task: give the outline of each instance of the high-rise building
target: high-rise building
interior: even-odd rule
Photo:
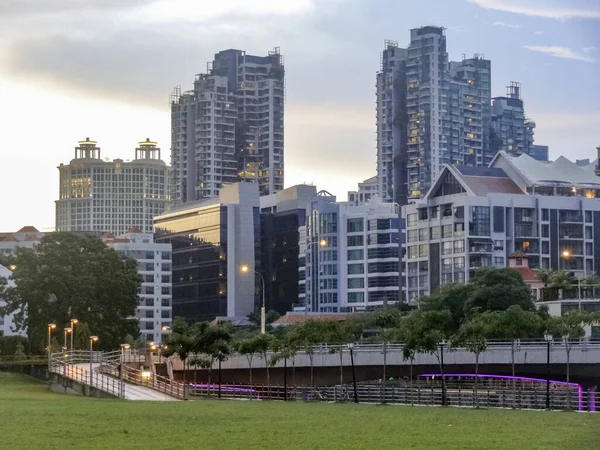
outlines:
[[[132,227],[127,233],[115,237],[112,233],[106,233],[100,237],[107,245],[131,258],[138,261],[138,272],[142,278],[142,282],[137,311],[137,317],[139,321],[140,337],[145,340],[157,343],[165,341],[169,334],[162,327],[171,327],[172,320],[171,289],[171,258],[172,253],[171,244],[167,243],[155,243],[153,233],[142,233],[138,227]]]
[[[220,189],[219,197],[176,206],[168,213],[155,217],[156,243],[170,243],[172,247],[172,296],[174,317],[182,317],[192,323],[207,320],[212,320],[217,317],[244,318],[253,311],[260,300],[260,282],[253,272],[260,269],[260,210],[258,185],[253,183],[236,183]],[[248,273],[241,272],[242,266],[248,266]]]
[[[533,145],[533,150],[530,156],[539,161],[548,161],[549,159],[549,147],[544,145]]]
[[[169,201],[168,183],[169,175],[169,168],[160,158],[160,148],[151,140],[141,141],[135,151],[135,160],[129,161],[118,159],[108,161],[101,159],[101,151],[96,142],[87,138],[75,148],[75,157],[68,165],[61,164],[58,168],[60,173],[59,198],[56,202],[56,231],[77,232],[109,232],[117,235],[125,233],[133,226],[139,227],[142,232],[151,233],[153,228],[153,218],[165,211]]]
[[[369,202],[374,196],[379,195],[379,180],[377,176],[374,176],[362,182],[358,183],[358,191],[348,191],[348,202],[355,205],[361,205]]]
[[[513,81],[507,88],[507,95],[503,97],[493,97],[491,122],[493,131],[492,139],[493,143],[493,150],[498,151],[502,151],[516,155],[525,154],[532,156],[535,152],[534,147],[534,129],[536,125],[534,121],[526,117],[523,101],[521,95],[521,88],[520,83]]]
[[[261,195],[271,194],[283,189],[284,169],[284,63],[278,47],[264,56],[247,55],[245,51],[231,49],[219,52],[207,66],[207,73],[196,76],[193,90],[182,93],[177,87],[171,97],[172,145],[171,163],[172,167],[172,197],[176,204],[217,197],[222,187],[238,181],[257,183]]]
[[[411,40],[407,49],[399,48],[397,42],[387,41],[381,59],[381,68],[377,75],[377,173],[380,195],[383,201],[392,201],[401,205],[424,196],[446,163],[457,163],[482,166],[492,160],[489,148],[491,63],[479,55],[457,62],[449,62],[444,29],[440,27],[426,26],[411,30]]]
[[[436,291],[440,286],[455,282],[468,282],[480,267],[506,267],[509,256],[518,250],[527,255],[529,267],[536,269],[572,270],[578,278],[586,278],[600,270],[600,178],[595,172],[595,164],[579,165],[561,157],[551,163],[537,161],[525,153],[519,156],[499,151],[489,168],[458,165],[446,166],[425,198],[403,207],[402,216],[406,218],[405,288],[407,301],[414,303],[420,297]]]
[[[334,196],[322,190],[312,201],[308,213],[306,226],[300,227],[299,292],[298,302],[308,312],[331,313],[373,309],[387,303],[394,303],[400,299],[399,269],[399,256],[400,238],[398,206],[392,203],[381,203],[379,197],[374,197],[369,203],[357,206],[346,203],[337,203]]]

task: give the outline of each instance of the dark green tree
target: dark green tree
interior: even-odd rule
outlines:
[[[187,378],[186,373],[188,358],[195,348],[197,339],[197,335],[194,331],[183,318],[178,317],[174,319],[172,327],[172,332],[166,342],[167,348],[162,351],[163,356],[168,357],[174,354],[177,354],[182,362],[183,368],[183,382],[186,383]]]
[[[345,320],[341,321],[334,319],[323,320],[324,334],[326,342],[333,345],[330,351],[333,353],[338,353],[340,358],[340,386],[343,386],[343,353],[346,348],[348,343],[356,341],[362,332],[357,322],[350,320]]]
[[[401,316],[400,310],[392,307],[385,307],[378,310],[371,315],[372,324],[378,329],[378,333],[382,341],[383,353],[382,395],[381,396],[383,402],[385,403],[385,393],[387,377],[386,371],[387,369],[387,350],[389,341],[393,339],[397,333],[396,328]]]
[[[322,343],[326,341],[327,337],[326,332],[326,326],[323,321],[315,320],[308,320],[297,326],[294,331],[298,347],[302,349],[306,353],[309,358],[310,364],[310,379],[311,387],[314,387],[314,358],[315,348]]]
[[[136,315],[141,278],[138,274],[136,261],[121,254],[104,244],[99,238],[68,233],[46,234],[34,249],[18,248],[15,255],[14,287],[0,287],[0,294],[7,302],[0,314],[14,313],[16,330],[26,330],[32,346],[40,352],[45,346],[47,323],[56,323],[59,330],[69,325],[69,320],[74,317],[87,324],[92,332],[100,337],[98,349],[116,349],[128,333],[137,337],[139,332],[138,321],[130,318]]]
[[[74,345],[75,349],[80,350],[89,350],[89,340],[91,335],[89,327],[86,322],[80,322],[75,326]],[[98,345],[98,342],[94,346],[95,349]]]
[[[473,294],[474,286],[470,284],[456,283],[453,284],[445,285],[432,295],[425,297],[419,300],[420,309],[427,311],[431,310],[436,311],[446,310],[450,312],[452,317],[451,329],[457,331],[465,315],[465,306],[469,299]]]

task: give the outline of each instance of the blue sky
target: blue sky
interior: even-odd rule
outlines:
[[[492,95],[503,95],[509,81],[521,81],[527,114],[537,122],[536,143],[550,145],[550,157],[595,158],[595,147],[600,144],[600,0],[336,0],[219,0],[125,0],[5,0],[0,10],[0,177],[5,188],[0,191],[0,231],[12,231],[26,224],[46,228],[54,225],[54,204],[58,191],[58,163],[70,161],[76,141],[87,136],[99,141],[104,156],[131,158],[137,142],[149,136],[163,147],[163,159],[169,160],[170,123],[167,98],[175,85],[190,89],[194,74],[203,72],[215,52],[227,48],[239,48],[255,54],[262,54],[279,45],[286,62],[286,186],[309,181],[344,198],[356,183],[375,174],[375,74],[385,38],[408,45],[410,28],[433,24],[446,27],[449,55],[453,61],[477,52],[492,60]]]

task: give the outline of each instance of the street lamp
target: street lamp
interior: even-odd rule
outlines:
[[[259,272],[252,269],[247,265],[242,265],[241,268],[242,273],[247,273],[251,271],[259,275],[261,280],[262,286],[262,304],[260,313],[261,315],[261,334],[266,334],[266,323],[265,300],[265,281],[263,275]]]
[[[326,239],[321,239],[319,242],[319,246],[322,247],[327,247],[327,243],[328,244]]]
[[[130,349],[130,344],[122,344],[120,345],[121,349],[120,368],[121,395],[121,397],[124,398],[124,351]]]
[[[550,409],[550,360],[551,348],[552,336],[547,332],[544,336],[547,346],[547,355],[546,378],[546,409]]]
[[[72,352],[74,349],[73,345],[74,333],[74,329],[76,323],[77,325],[78,321],[79,320],[74,318],[70,320],[71,327],[70,327],[72,331],[71,334],[71,339],[70,343],[71,347],[70,346]]]
[[[352,375],[353,383],[354,403],[359,403],[358,398],[355,369],[353,351],[355,343],[348,343],[348,347],[350,352],[351,362]]]
[[[68,350],[68,341],[67,337],[69,333],[72,333],[72,328],[68,327],[65,327],[64,330],[64,346],[67,352]]]
[[[51,331],[55,329],[56,328],[56,324],[52,323],[48,325],[48,348],[47,346],[48,354],[48,367],[49,373],[51,370],[51,360],[52,356],[51,343]]]
[[[444,348],[446,344],[446,340],[442,340],[439,345],[440,349],[440,360],[442,384],[442,406],[446,406],[447,402],[445,377],[444,364]]]
[[[99,340],[98,336],[90,336],[90,386],[93,386],[93,343],[98,341]]]

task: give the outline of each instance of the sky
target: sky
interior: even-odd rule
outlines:
[[[0,217],[0,231],[15,231],[26,224],[49,230],[54,226],[55,202],[58,195],[58,164],[71,161],[77,141],[88,137],[99,142],[103,157],[131,159],[138,141],[148,137],[159,142],[165,162],[170,160],[170,129],[169,96],[175,86],[191,90],[195,74],[205,72],[207,64],[220,49],[237,48],[259,56],[279,46],[286,65],[285,144],[285,185],[312,183],[337,195],[340,200],[361,181],[376,174],[375,108],[375,77],[386,38],[408,46],[410,29],[427,25],[445,26],[450,60],[479,53],[492,60],[492,96],[504,95],[510,81],[520,81],[527,115],[536,121],[536,143],[550,146],[550,157],[594,158],[600,139],[600,0],[105,0],[0,0]]]

